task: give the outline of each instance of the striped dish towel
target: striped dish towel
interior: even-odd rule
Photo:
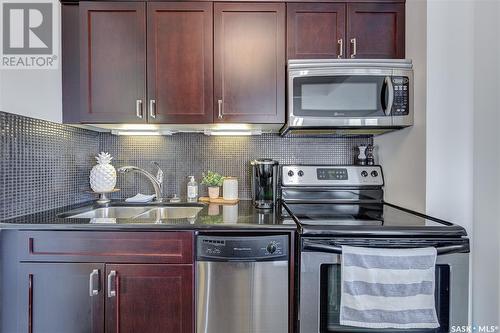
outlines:
[[[401,329],[418,328],[435,328],[439,327],[436,313],[434,296],[436,252],[436,248],[398,249],[385,249],[342,246],[342,272],[340,324],[344,325],[368,328],[397,328]]]

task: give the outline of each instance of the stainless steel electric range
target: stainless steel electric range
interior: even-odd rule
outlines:
[[[385,202],[383,194],[384,179],[381,166],[288,165],[281,168],[281,186],[280,195],[283,215],[285,219],[292,220],[299,226],[299,291],[298,324],[300,333],[367,332],[376,331],[339,325],[340,297],[340,280],[341,245],[370,247],[401,248],[436,247],[438,255],[436,270],[436,283],[435,298],[440,327],[436,329],[397,330],[397,329],[376,330],[377,333],[385,332],[440,333],[449,332],[451,326],[468,324],[468,292],[469,242],[465,228]]]

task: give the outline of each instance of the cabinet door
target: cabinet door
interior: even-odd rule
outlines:
[[[81,111],[81,123],[141,123],[146,121],[144,109],[145,97],[146,36],[145,3],[139,2],[80,2],[80,45]]]
[[[193,265],[161,265],[119,264],[117,265],[106,265],[107,282],[106,309],[106,332],[124,332],[193,333]]]
[[[149,123],[211,123],[213,119],[213,34],[212,3],[206,2],[154,2],[148,4],[148,77]]]
[[[289,3],[287,6],[287,33],[288,59],[302,59],[341,58],[345,57],[345,13],[346,9],[345,4],[331,3]]]
[[[215,122],[284,123],[285,74],[285,4],[281,3],[214,3],[214,60]]]
[[[348,56],[356,58],[405,58],[405,5],[400,3],[383,4],[377,3],[349,3],[347,6],[347,20]]]
[[[19,311],[18,332],[44,333],[65,332],[83,333],[104,331],[104,301],[103,282],[104,264],[72,263],[22,263],[19,270],[18,293]]]

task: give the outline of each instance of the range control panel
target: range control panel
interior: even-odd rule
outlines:
[[[409,96],[410,92],[409,77],[392,77],[393,88],[394,92],[392,111],[393,115],[398,116],[409,115]]]
[[[380,166],[338,166],[316,165],[286,165],[282,167],[282,185],[285,186],[384,186],[382,170]]]
[[[244,237],[222,236],[197,236],[197,260],[202,261],[206,260],[211,261],[267,261],[288,260],[288,235],[278,235],[274,236],[250,236]]]

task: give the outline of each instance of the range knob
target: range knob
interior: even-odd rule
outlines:
[[[368,172],[366,171],[362,171],[361,174],[362,177],[367,177],[368,176]]]
[[[291,170],[289,171],[288,172],[288,176],[290,177],[294,176],[294,172]]]
[[[374,169],[371,173],[372,178],[373,177],[377,177],[378,176],[378,172],[375,170]]]
[[[267,247],[267,252],[271,254],[275,253],[277,249],[276,245],[273,243],[269,243]]]
[[[298,176],[302,177],[304,174],[305,173],[301,170],[298,171]]]

